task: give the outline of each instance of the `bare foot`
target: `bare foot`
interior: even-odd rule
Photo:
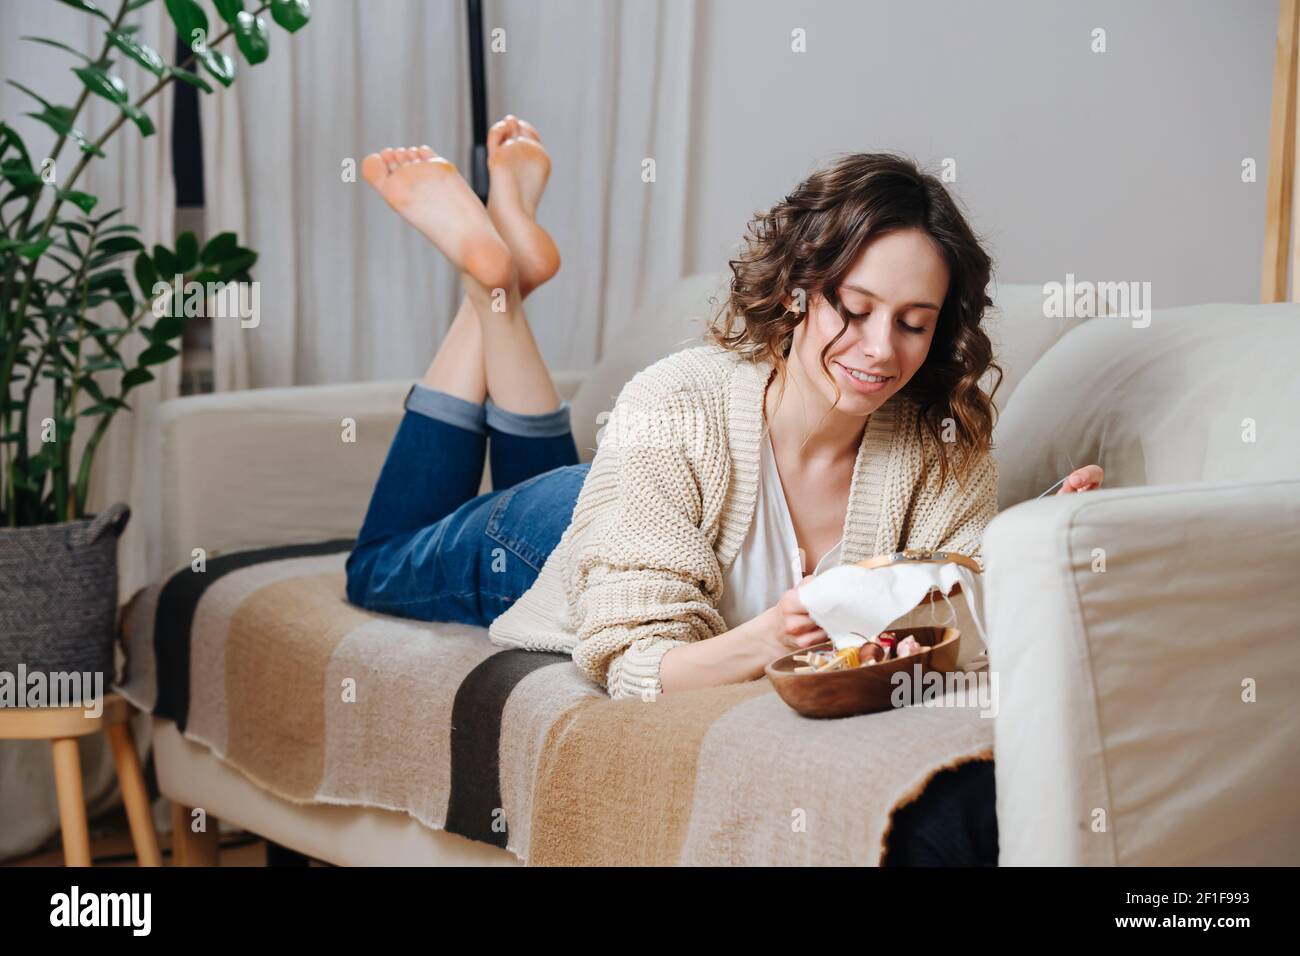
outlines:
[[[493,223],[509,249],[519,272],[520,292],[525,295],[552,277],[560,267],[560,256],[554,241],[536,221],[536,211],[550,173],[550,159],[533,125],[510,115],[492,126],[487,138],[490,184],[487,208]]]
[[[430,240],[461,272],[487,289],[509,288],[513,285],[515,268],[509,248],[498,233],[483,205],[452,163],[437,155],[428,145],[417,148],[388,148],[365,157],[362,164],[362,175],[400,215]]]

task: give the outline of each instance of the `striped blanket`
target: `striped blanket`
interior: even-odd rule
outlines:
[[[209,559],[201,573],[187,568],[136,597],[126,627],[127,671],[119,690],[141,709],[172,720],[187,738],[205,745],[264,789],[293,802],[370,806],[406,812],[426,825],[502,847],[531,864],[878,864],[896,810],[914,799],[940,769],[991,758],[992,724],[974,709],[914,707],[843,720],[809,720],[789,710],[765,680],[660,696],[656,701],[611,700],[564,656],[496,647],[481,628],[406,620],[362,611],[344,600],[344,566],[351,540],[231,553]]]

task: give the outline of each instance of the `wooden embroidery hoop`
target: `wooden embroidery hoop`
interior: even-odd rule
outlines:
[[[951,562],[967,568],[977,574],[982,574],[983,568],[976,559],[962,553],[953,551],[940,551],[913,548],[887,554],[877,555],[855,562],[855,566],[872,569],[905,563],[946,563]],[[942,599],[943,595],[939,588],[933,587],[918,606]],[[947,597],[961,593],[961,583],[956,582]]]

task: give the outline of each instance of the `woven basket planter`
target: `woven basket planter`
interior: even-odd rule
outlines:
[[[0,670],[17,675],[21,663],[27,672],[103,672],[105,688],[115,679],[113,650],[117,605],[117,542],[131,515],[127,505],[119,503],[89,518],[54,525],[0,529]]]

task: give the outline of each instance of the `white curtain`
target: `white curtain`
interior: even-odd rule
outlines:
[[[174,193],[170,150],[172,98],[169,87],[146,106],[157,132],[145,139],[129,121],[105,144],[106,157],[92,160],[74,187],[100,197],[92,216],[125,206],[115,222],[135,224],[142,243],[173,242]],[[105,22],[60,3],[20,3],[6,8],[6,28],[0,35],[0,76],[21,82],[55,103],[72,105],[83,88],[70,67],[82,65],[70,54],[19,39],[23,34],[54,38],[96,57],[103,48]],[[146,512],[132,494],[135,455],[149,412],[163,400],[179,395],[179,362],[152,367],[156,380],[132,390],[129,400],[135,414],[118,414],[99,447],[88,496],[87,510],[96,511],[113,502],[127,500],[136,509],[119,549],[119,593],[123,599],[144,582]],[[59,830],[49,743],[43,741],[0,741],[0,859],[30,851]],[[88,810],[92,816],[117,802],[116,775],[105,736],[101,734],[80,739],[80,749]],[[0,115],[21,133],[36,164],[52,149],[55,137],[50,129],[22,115],[41,108],[8,84],[0,86]],[[175,33],[160,2],[134,13],[127,21],[141,24],[137,37],[170,59]],[[115,106],[92,94],[78,117],[77,126],[93,140],[119,115]],[[150,87],[155,78],[114,51],[114,71],[124,80],[134,101]],[[56,163],[56,178],[61,184],[80,156],[74,143],[67,143]],[[148,345],[141,336],[123,341],[122,355],[129,363]],[[139,751],[147,750],[148,718],[141,715],[132,723]],[[123,321],[115,306],[101,306],[91,316],[105,324]],[[100,377],[108,395],[116,390],[115,374]],[[82,424],[77,438],[83,444],[90,429]],[[65,204],[62,214],[72,216],[76,210]],[[37,399],[49,403],[48,388]]]
[[[214,327],[215,375],[219,389],[409,377],[422,373],[454,313],[459,294],[456,274],[426,240],[400,222],[364,182],[344,176],[347,165],[386,145],[431,145],[469,174],[470,119],[465,4],[460,0],[338,0],[313,6],[312,23],[291,37],[273,30],[271,59],[253,69],[244,68],[230,95],[202,99],[207,233],[234,230],[261,255],[253,274],[260,282],[261,314],[256,329],[218,320]],[[695,0],[660,3],[509,0],[484,4],[489,123],[510,111],[535,122],[552,156],[553,171],[538,217],[557,240],[564,263],[560,274],[528,300],[528,317],[551,368],[588,368],[630,322],[633,308],[645,288],[683,274]],[[651,159],[655,181],[642,181]]]
[[[233,87],[200,97],[207,237],[230,229],[261,256],[253,271],[261,295],[256,327],[243,328],[237,319],[214,319],[214,376],[218,390],[417,376],[428,363],[454,313],[460,292],[455,272],[421,236],[402,224],[354,173],[365,154],[387,145],[431,144],[468,174],[471,127],[464,0],[332,0],[313,5],[311,23],[292,36],[271,24],[271,57],[252,68],[237,55],[239,75]],[[529,320],[553,369],[588,368],[626,329],[642,293],[683,273],[695,1],[488,0],[484,9],[490,123],[509,111],[535,122],[553,158],[553,171],[539,217],[558,242],[564,262],[560,274],[528,301]],[[147,443],[150,412],[178,391],[179,364],[154,367],[158,380],[132,392],[133,416],[120,416],[101,445],[90,495],[92,509],[126,498],[135,511],[118,555],[122,600],[163,573],[147,532],[156,519],[157,490]],[[170,150],[171,92],[149,103],[157,134],[144,140],[129,126],[112,139],[108,158],[91,163],[80,186],[101,196],[100,211],[122,205],[146,244],[174,241],[174,196]],[[6,11],[6,29],[0,37],[0,73],[38,89],[53,101],[71,103],[81,90],[64,53],[18,41],[20,36],[83,37],[85,51],[98,54],[103,22],[58,3],[21,3]],[[58,829],[48,744],[0,743],[0,858],[31,850]],[[117,798],[113,767],[103,740],[88,737],[81,751],[92,814]],[[38,156],[54,141],[50,131],[20,115],[31,107],[14,88],[3,86],[0,104]],[[135,12],[142,38],[170,60],[175,38],[162,3]],[[114,107],[92,95],[78,125],[95,134],[114,117]],[[134,97],[144,90],[144,73],[114,56]]]

